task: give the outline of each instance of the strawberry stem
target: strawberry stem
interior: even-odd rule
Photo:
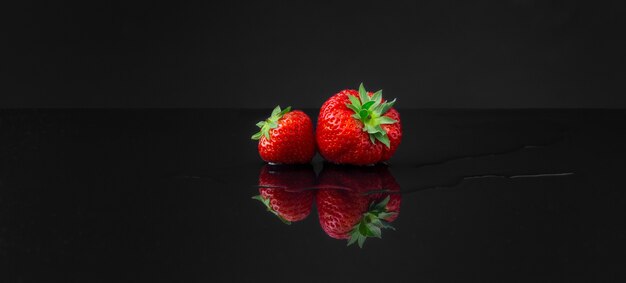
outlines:
[[[381,229],[389,229],[396,230],[385,220],[397,212],[389,212],[386,207],[390,199],[390,196],[388,196],[378,203],[372,202],[367,212],[365,212],[358,223],[354,225],[350,233],[350,237],[347,244],[349,246],[357,242],[361,249],[367,237],[375,237],[380,238],[382,237],[382,233]]]
[[[389,102],[385,101],[383,103],[382,90],[376,91],[370,98],[362,82],[359,87],[359,97],[348,95],[350,102],[345,105],[356,113],[351,116],[363,123],[363,131],[368,133],[371,142],[374,144],[378,141],[390,148],[390,142],[386,131],[380,126],[386,124],[394,124],[398,121],[383,115],[392,108],[395,103],[396,99]]]
[[[281,109],[280,104],[274,108],[269,118],[264,121],[260,121],[255,125],[260,128],[260,131],[251,136],[251,140],[259,140],[263,135],[268,141],[270,138],[270,130],[278,127],[278,123],[279,119],[283,117],[287,113],[291,111],[291,106],[288,107],[282,110]]]

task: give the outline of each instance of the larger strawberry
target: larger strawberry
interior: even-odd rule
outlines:
[[[251,137],[254,140],[259,140],[258,147],[259,154],[263,160],[271,163],[294,164],[300,164],[309,163],[312,159],[315,153],[315,143],[311,119],[303,112],[298,110],[292,111],[290,106],[282,110],[278,105],[273,111],[270,117],[264,121],[257,122],[257,125],[261,130]]]
[[[252,198],[264,203],[268,211],[275,215],[282,221],[287,224],[305,219],[310,214],[314,195],[312,188],[315,182],[315,174],[311,166],[266,165],[262,167],[259,177],[259,190],[260,194]]]
[[[386,228],[394,229],[388,224],[396,219],[400,208],[401,196],[398,192],[399,187],[387,169],[382,167],[355,167],[325,166],[319,178],[319,190],[316,197],[318,214],[321,227],[330,237],[338,239],[349,239],[348,246],[356,242],[361,246],[368,237],[381,237],[381,229]]]
[[[388,102],[382,99],[382,89],[374,93],[367,92],[362,83],[358,90],[344,90],[329,98],[323,105],[319,113],[316,132],[316,139],[319,152],[327,161],[340,164],[366,165],[386,161],[392,157],[401,142],[402,134],[400,115],[393,107],[395,100]]]

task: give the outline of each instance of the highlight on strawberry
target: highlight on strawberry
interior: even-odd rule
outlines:
[[[259,132],[255,133],[251,138],[258,141],[258,151],[261,158],[267,162],[277,164],[304,164],[310,162],[315,154],[315,143],[313,129],[313,125],[309,116],[299,110],[292,111],[290,107],[283,109],[278,105],[272,112],[269,118],[256,124],[260,128]]]
[[[349,89],[341,91],[330,98],[324,103],[319,113],[316,132],[316,140],[318,149],[323,158],[330,162],[337,164],[369,165],[389,160],[398,148],[402,138],[400,115],[393,107],[396,100],[388,101],[383,99],[382,90],[372,93],[367,91],[361,82],[358,90]]]

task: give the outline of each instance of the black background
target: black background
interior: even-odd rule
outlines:
[[[266,109],[70,110],[0,110],[0,282],[383,282],[626,282],[624,209],[626,205],[624,171],[626,132],[617,130],[626,123],[625,110],[402,110],[404,138],[389,168],[403,190],[399,217],[393,224],[396,230],[384,230],[382,239],[368,239],[362,249],[332,238],[323,231],[315,207],[306,219],[286,226],[251,197],[259,193],[260,172],[264,164],[258,156],[255,142],[248,139],[258,118],[266,115]],[[464,176],[545,174],[571,172],[565,176],[522,178],[485,177],[460,180]],[[313,164],[321,177],[326,167],[317,157]],[[214,123],[217,116],[229,123]]]
[[[530,1],[459,2],[427,1],[392,3],[381,1],[338,2],[328,1],[248,3],[240,1],[181,3],[25,1],[1,8],[0,117],[0,282],[142,282],[184,281],[365,282],[446,282],[472,279],[483,282],[624,282],[624,245],[626,234],[622,216],[626,200],[623,181],[626,113],[622,110],[593,109],[453,110],[406,108],[625,108],[624,65],[624,2]],[[250,197],[258,193],[258,177],[263,163],[250,136],[273,105],[301,107],[314,119],[321,103],[340,89],[356,87],[362,81],[372,90],[384,88],[386,98],[398,97],[403,122],[404,140],[389,168],[403,189],[402,213],[394,230],[358,249],[326,236],[315,214],[292,226],[283,225]],[[203,107],[232,109],[3,109],[17,107],[110,108]],[[511,178],[501,177],[553,173],[553,177]],[[325,169],[318,155],[312,164],[319,170]]]
[[[3,26],[0,107],[218,107],[269,108],[277,104],[318,108],[326,98],[343,88],[355,88],[362,80],[371,90],[383,88],[387,97],[397,97],[404,108],[621,108],[626,107],[624,80],[624,1],[516,1],[406,1],[399,3],[384,1],[308,1],[304,2],[284,1],[195,1],[173,1],[169,3],[113,1],[103,3],[88,1],[24,1],[3,9]]]

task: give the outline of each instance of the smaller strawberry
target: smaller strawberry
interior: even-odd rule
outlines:
[[[256,124],[261,130],[251,137],[254,140],[259,140],[258,147],[259,154],[263,160],[270,163],[283,164],[302,164],[309,163],[315,154],[315,142],[312,123],[310,118],[303,112],[298,110],[292,111],[290,106],[282,110],[278,105],[272,112],[269,118]]]
[[[314,186],[315,180],[315,174],[312,166],[264,165],[259,176],[259,190],[260,194],[252,198],[262,202],[271,213],[275,215],[282,221],[287,224],[305,219],[310,214],[314,195],[314,191],[310,189]]]

